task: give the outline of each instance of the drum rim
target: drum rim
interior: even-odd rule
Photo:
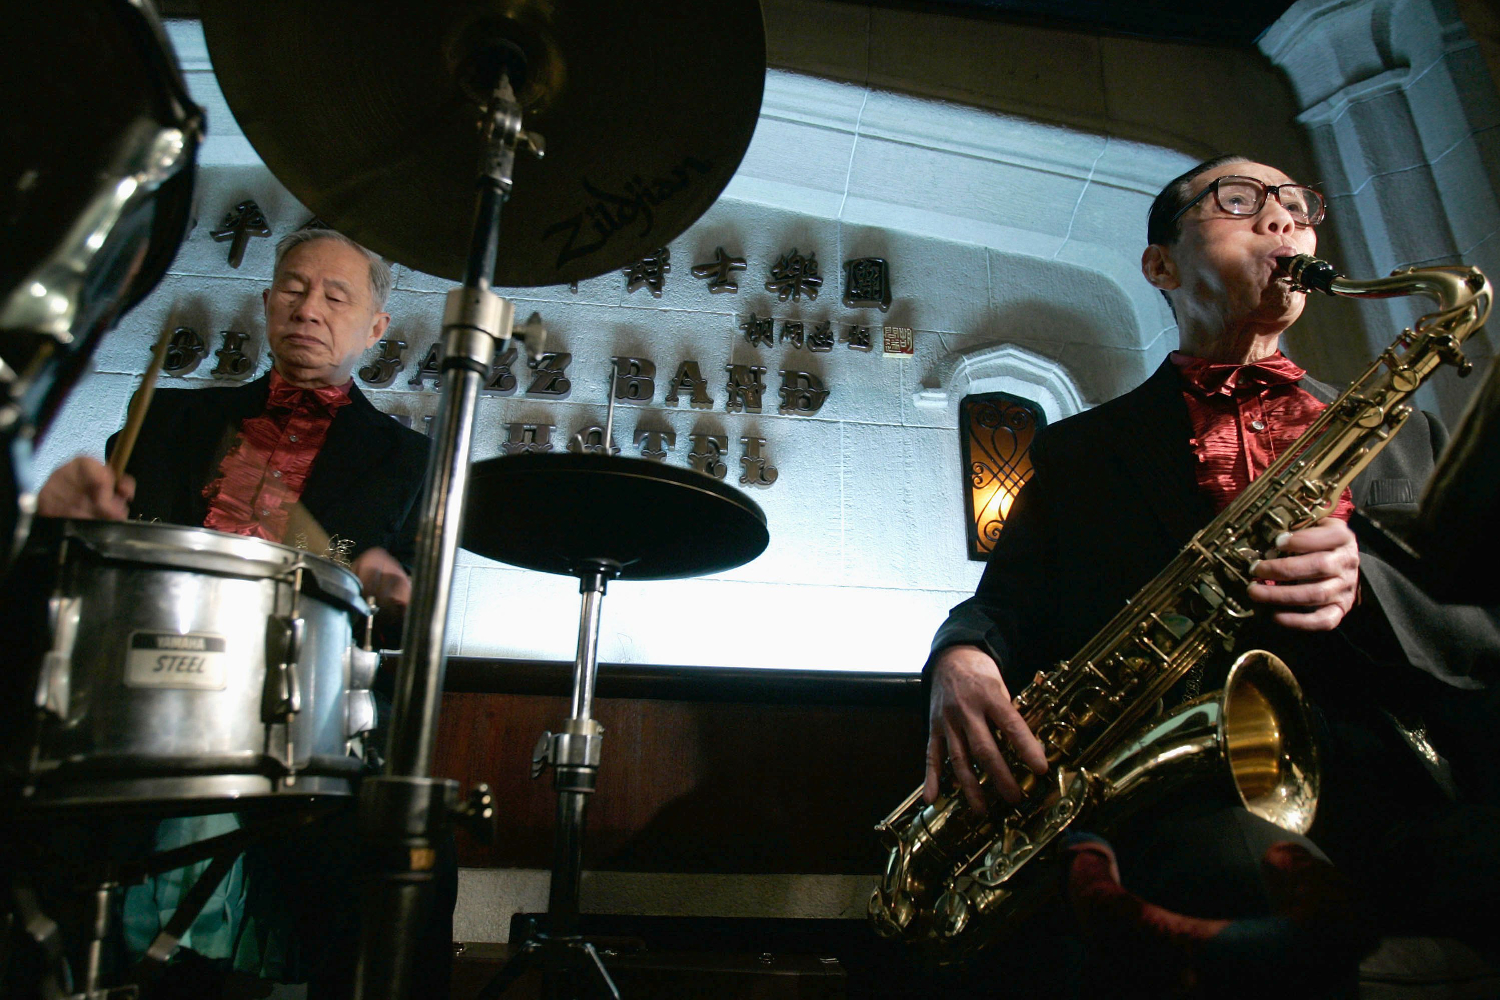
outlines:
[[[342,603],[361,616],[368,613],[359,580],[350,569],[322,556],[259,538],[225,533],[205,528],[155,522],[72,520],[63,522],[63,538],[75,540],[103,558],[253,579],[286,579],[299,565],[305,570],[304,587],[313,586],[324,595]]]

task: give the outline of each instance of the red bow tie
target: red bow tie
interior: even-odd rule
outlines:
[[[1259,361],[1247,364],[1214,363],[1204,359],[1173,352],[1172,359],[1178,367],[1185,384],[1206,397],[1218,394],[1228,396],[1246,396],[1253,395],[1271,386],[1293,383],[1307,375],[1305,371],[1279,352]]]
[[[278,409],[290,411],[315,406],[331,413],[349,401],[348,391],[350,385],[309,388],[298,387],[289,383],[273,370],[266,409]]]

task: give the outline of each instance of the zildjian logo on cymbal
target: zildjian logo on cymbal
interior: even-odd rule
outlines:
[[[556,260],[558,269],[573,260],[592,254],[602,248],[618,233],[639,220],[644,220],[640,232],[643,236],[651,232],[655,219],[653,210],[691,186],[695,170],[699,176],[708,174],[713,164],[685,155],[680,163],[666,175],[647,180],[637,175],[626,181],[624,193],[614,193],[601,189],[586,179],[582,181],[583,190],[595,200],[578,213],[549,227],[541,234],[544,241],[558,234],[564,234],[565,243]],[[588,236],[586,226],[597,238],[589,242],[580,242]]]

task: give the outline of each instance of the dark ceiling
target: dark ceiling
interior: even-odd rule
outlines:
[[[1155,39],[1249,46],[1290,6],[1293,0],[1238,0],[1234,3],[1218,3],[1211,0],[842,0],[857,5],[924,11],[952,15],[1018,22]],[[198,0],[159,0],[158,7],[165,17],[198,17]]]

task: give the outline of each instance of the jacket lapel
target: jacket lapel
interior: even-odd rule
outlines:
[[[1113,440],[1113,451],[1139,495],[1144,498],[1172,545],[1178,548],[1213,517],[1212,501],[1198,488],[1194,466],[1194,455],[1189,443],[1193,432],[1177,371],[1168,359],[1140,386],[1122,398],[1107,431]]]
[[[328,435],[303,488],[300,502],[311,511],[327,511],[349,503],[359,503],[359,498],[351,487],[367,477],[370,471],[382,467],[392,446],[392,434],[381,433],[389,419],[374,407],[355,385],[350,387],[350,404],[339,409],[330,425]]]

